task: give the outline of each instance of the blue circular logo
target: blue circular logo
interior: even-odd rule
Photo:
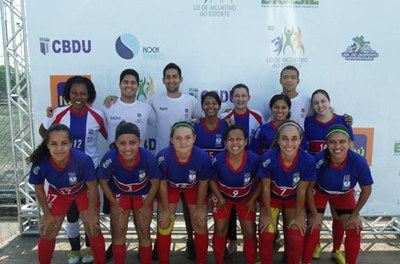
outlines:
[[[135,57],[138,54],[139,50],[139,42],[137,38],[134,35],[125,33],[118,37],[115,44],[115,48],[118,55],[124,59],[131,59]]]

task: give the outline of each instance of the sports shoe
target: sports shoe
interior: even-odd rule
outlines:
[[[68,263],[71,264],[76,264],[80,262],[80,258],[81,256],[80,251],[71,251],[69,252],[68,253]]]
[[[321,248],[322,250],[321,245],[322,244],[318,243],[315,248],[313,255],[313,257],[311,258],[315,259],[319,259],[321,254]]]
[[[237,248],[237,242],[236,240],[232,240],[228,242],[227,251],[228,249],[229,254],[231,254],[232,256],[233,252],[234,254]]]
[[[152,255],[152,260],[158,260],[158,250],[157,239],[154,244]]]
[[[339,250],[335,251],[337,252],[332,252],[331,255],[331,259],[333,259],[336,263],[341,264],[345,264],[345,259],[341,251]]]
[[[90,248],[85,248],[87,249],[82,250],[82,263],[91,263],[95,260],[94,259],[92,252]]]
[[[232,261],[232,257],[227,248],[226,247],[224,253],[224,257],[223,259],[225,263],[231,263]]]
[[[196,254],[194,241],[192,240],[187,240],[186,245],[186,250],[187,258],[191,260],[195,260],[196,258]]]
[[[111,258],[112,260],[113,255],[112,248],[112,244],[110,244],[106,251],[105,257],[106,255],[106,261],[110,260]]]

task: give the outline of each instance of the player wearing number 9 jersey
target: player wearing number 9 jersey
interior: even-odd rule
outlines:
[[[244,239],[244,250],[247,263],[254,263],[256,257],[257,247],[255,227],[255,218],[256,202],[260,189],[257,192],[255,180],[255,174],[258,168],[259,156],[250,151],[245,150],[247,143],[247,134],[241,125],[233,125],[228,127],[224,134],[224,139],[226,150],[220,153],[213,159],[212,172],[214,176],[210,183],[210,187],[213,193],[211,200],[212,209],[215,225],[213,239],[213,249],[216,263],[223,263],[224,251],[226,246],[227,240],[228,223],[232,208],[235,207],[241,224],[241,229]]]
[[[304,210],[306,194],[306,190],[310,182],[314,181],[316,177],[315,160],[313,156],[305,152],[299,148],[302,138],[302,129],[296,122],[289,120],[282,122],[277,130],[271,149],[264,153],[261,157],[260,164],[257,175],[261,178],[263,200],[262,198],[260,222],[260,255],[262,263],[272,263],[274,233],[280,208],[284,208],[283,213],[284,226],[283,227],[285,243],[285,252],[287,252],[287,263],[299,263],[303,249],[304,235],[306,227],[305,225]]]

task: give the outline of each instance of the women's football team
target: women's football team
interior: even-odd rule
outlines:
[[[360,233],[363,223],[358,215],[370,196],[373,182],[368,164],[364,158],[352,150],[353,131],[342,117],[331,112],[329,94],[323,90],[316,90],[311,98],[314,115],[306,118],[304,130],[297,122],[289,120],[291,103],[289,97],[282,95],[272,97],[270,106],[273,117],[271,122],[260,126],[252,139],[248,138],[249,133],[241,126],[217,117],[222,104],[217,92],[204,93],[201,102],[205,117],[194,124],[183,121],[173,124],[170,133],[170,146],[163,149],[155,156],[141,146],[141,133],[135,124],[123,121],[116,127],[114,144],[102,158],[97,169],[89,156],[73,147],[76,142],[72,127],[56,122],[43,131],[44,140],[29,158],[32,164],[29,182],[34,185],[37,200],[43,212],[40,222],[40,237],[38,245],[38,263],[51,263],[55,245],[55,239],[72,204],[76,203],[96,263],[105,263],[105,242],[100,228],[98,181],[111,209],[112,250],[115,263],[125,263],[126,253],[126,239],[129,217],[132,210],[139,243],[140,263],[152,263],[151,222],[153,218],[153,203],[157,200],[157,242],[159,263],[170,263],[170,246],[176,211],[181,195],[185,197],[194,231],[196,263],[207,263],[207,257],[209,236],[207,222],[209,208],[214,221],[214,232],[212,236],[212,250],[217,264],[224,262],[224,254],[227,242],[228,223],[232,208],[236,209],[243,237],[243,249],[247,263],[255,263],[258,255],[260,263],[273,263],[273,246],[279,215],[282,211],[286,263],[290,264],[311,263],[314,252],[319,244],[319,237],[325,210],[328,202],[337,227],[338,238],[334,238],[334,255],[339,251],[344,232],[346,236],[344,261],[335,259],[339,263],[356,264],[360,248]],[[358,183],[361,193],[355,200],[355,188]],[[259,218],[256,222],[257,204],[259,208]]]

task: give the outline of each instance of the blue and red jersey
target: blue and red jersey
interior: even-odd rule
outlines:
[[[213,130],[211,130],[207,127],[205,118],[201,118],[199,122],[194,125],[196,137],[195,145],[202,149],[208,153],[210,157],[214,156],[218,153],[224,150],[225,148],[223,137],[225,130],[229,127],[228,123],[224,120],[218,119],[217,127]]]
[[[235,122],[235,124],[237,124],[243,127],[247,133],[248,142],[247,149],[250,144],[254,134],[256,130],[264,121],[262,116],[259,112],[252,110],[248,108],[244,114],[240,114],[236,113],[235,109],[231,110],[228,114],[221,116],[225,119],[230,119],[234,118]]]
[[[161,180],[167,180],[169,186],[173,188],[182,189],[188,189],[196,186],[199,180],[206,180],[210,179],[211,161],[207,153],[203,150],[194,145],[191,151],[190,156],[188,161],[183,163],[179,161],[175,151],[173,145],[170,145],[160,151],[157,155],[158,164],[162,174]]]
[[[87,111],[80,113],[74,112],[71,106],[66,106],[64,107],[60,107],[55,109],[51,118],[46,119],[43,123],[44,128],[47,129],[53,124],[63,124],[69,127],[72,138],[72,147],[81,150],[91,157],[96,168],[98,164],[100,155],[98,149],[97,143],[98,131],[107,139],[107,133],[104,122],[103,113],[88,106]]]
[[[233,168],[229,160],[228,153],[226,150],[217,155],[214,159],[212,166],[212,171],[213,179],[216,180],[219,189],[224,198],[231,200],[236,201],[242,200],[246,198],[254,191],[256,187],[255,178],[257,170],[259,163],[259,156],[250,151],[245,151],[243,157],[241,165],[236,169]]]
[[[63,195],[74,195],[79,193],[86,189],[87,187],[85,183],[96,180],[96,172],[91,158],[84,153],[75,149],[70,149],[70,156],[65,168],[60,168],[54,163],[49,155],[41,160],[38,165],[32,166],[30,171],[29,184],[38,185],[44,184],[45,179],[49,184],[49,189],[53,190]]]
[[[357,183],[362,186],[368,186],[373,184],[373,181],[370,169],[365,158],[352,150],[348,150],[348,154],[344,162],[338,167],[332,164],[325,164],[325,151],[317,153],[316,157],[317,163],[317,186],[323,191],[330,194],[335,194],[335,195],[348,193],[353,190]]]
[[[266,124],[262,124],[255,132],[250,144],[250,148],[253,152],[258,154],[261,155],[270,148],[271,145],[273,141],[277,128],[272,121]],[[308,148],[308,144],[304,132],[302,134],[301,148],[306,151]]]
[[[272,121],[270,122],[259,126],[255,132],[250,144],[250,149],[255,153],[260,155],[270,148],[271,145],[273,141],[277,127],[274,125]]]
[[[337,124],[343,125],[347,128],[349,132],[350,138],[353,142],[354,138],[352,127],[347,124],[345,120],[344,116],[336,115],[334,114],[331,120],[327,122],[321,122],[317,120],[316,115],[310,116],[305,119],[305,132],[308,142],[309,147],[308,152],[312,154],[315,154],[325,149],[326,147],[326,135],[330,127]]]
[[[283,161],[279,147],[274,147],[263,154],[261,157],[257,175],[261,178],[271,178],[271,192],[274,197],[284,199],[291,199],[296,197],[297,187],[300,181],[316,181],[316,174],[315,157],[300,149],[298,150],[297,154],[290,167],[286,167]]]
[[[150,179],[160,179],[161,177],[157,162],[153,154],[141,147],[140,147],[136,157],[135,163],[131,166],[128,166],[123,160],[117,148],[112,149],[107,152],[102,159],[99,167],[98,174],[99,179],[107,180],[111,190],[114,194],[133,195],[135,196],[147,194],[151,186]]]

